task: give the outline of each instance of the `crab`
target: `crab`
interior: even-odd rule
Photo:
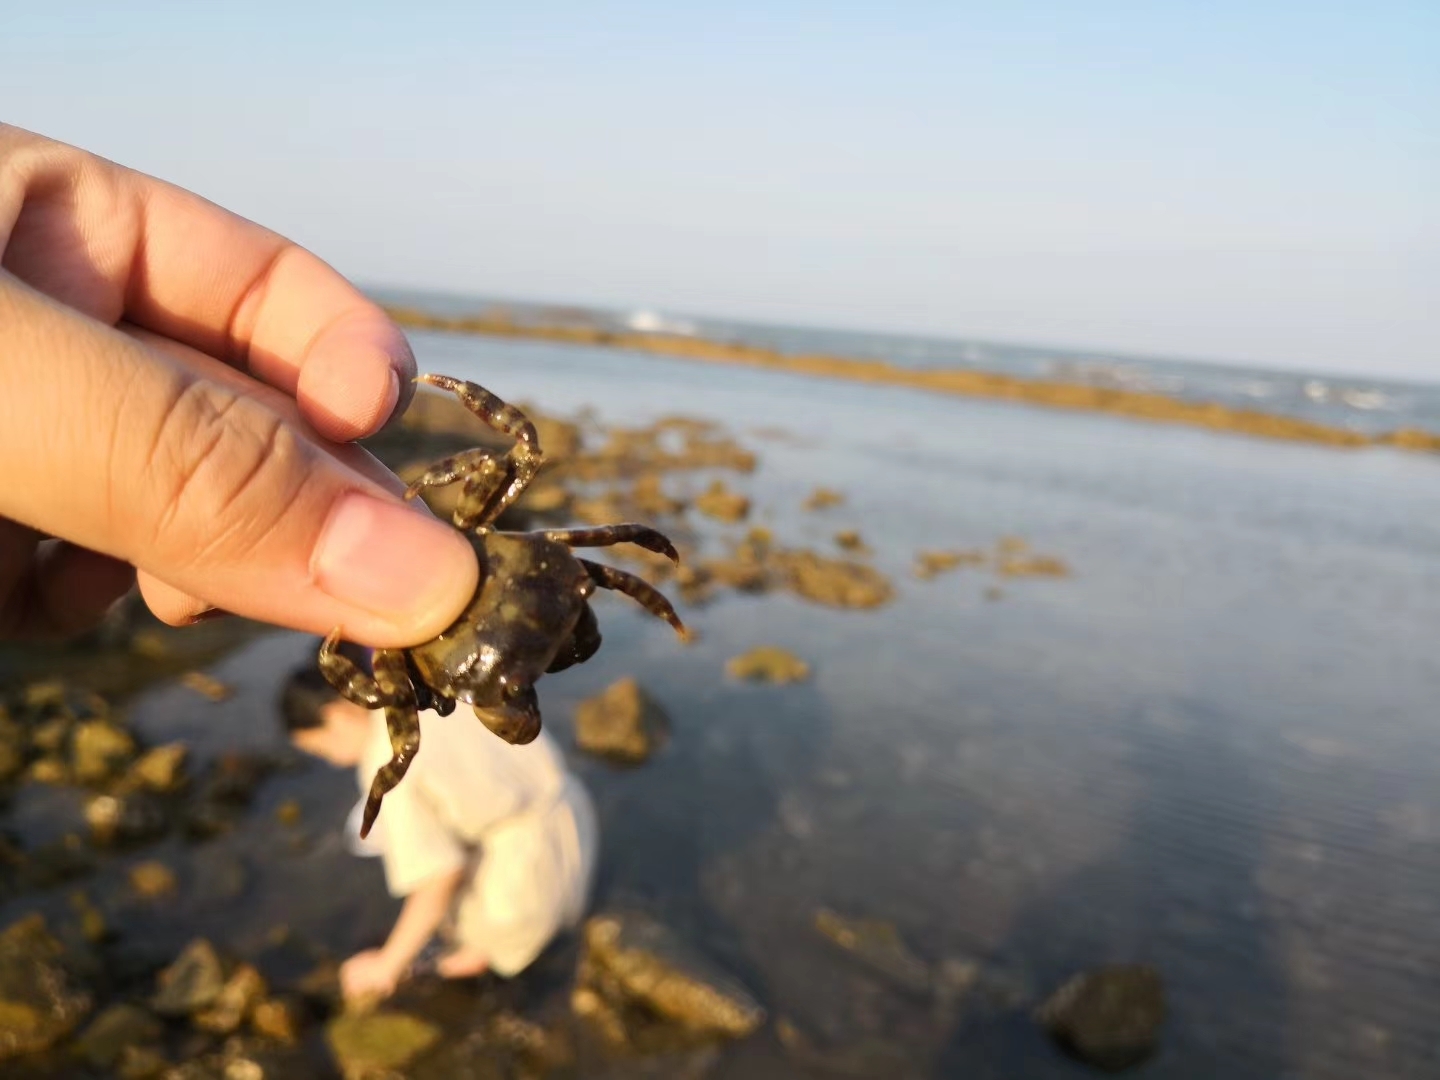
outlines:
[[[385,795],[399,784],[421,747],[419,713],[430,709],[445,717],[463,703],[497,736],[516,746],[535,740],[543,723],[534,684],[540,677],[587,661],[600,647],[601,633],[589,600],[597,587],[623,593],[672,626],[684,641],[691,636],[666,597],[640,577],[576,556],[571,549],[631,543],[680,562],[670,539],[644,524],[628,523],[596,527],[525,532],[499,531],[492,524],[521,495],[544,461],[534,424],[518,409],[476,384],[441,375],[422,374],[415,380],[453,393],[477,418],[516,441],[503,456],[476,448],[439,460],[411,483],[404,496],[412,500],[424,489],[464,481],[451,521],[473,545],[481,571],[477,590],[460,616],[436,638],[412,647],[374,650],[369,672],[337,650],[343,631],[336,627],[323,642],[317,658],[321,672],[338,693],[360,706],[384,710],[393,756],[373,777],[359,835],[368,837]]]

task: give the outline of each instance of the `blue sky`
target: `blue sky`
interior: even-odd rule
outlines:
[[[14,5],[0,32],[0,117],[179,183],[306,244],[359,282],[540,299],[642,306],[718,315],[1440,380],[1440,3],[1395,3],[820,3],[435,5],[260,3],[237,5],[166,3]]]

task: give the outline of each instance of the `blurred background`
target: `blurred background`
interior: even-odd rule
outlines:
[[[476,380],[536,415],[552,464],[511,525],[647,520],[674,536],[686,557],[679,574],[617,548],[603,556],[655,580],[700,635],[688,648],[621,598],[596,603],[606,643],[591,661],[539,684],[544,714],[599,802],[604,849],[596,911],[646,913],[766,1013],[741,1039],[657,1019],[623,1045],[600,1045],[570,1007],[580,943],[562,942],[521,979],[460,988],[417,982],[386,1008],[432,1033],[391,1065],[410,1075],[1084,1077],[1102,1061],[1063,1040],[1132,1046],[1136,1076],[1440,1077],[1440,522],[1440,13],[1432,4],[602,5],[284,4],[219,8],[177,3],[18,7],[0,30],[0,118],[191,189],[310,248],[387,305],[408,331],[422,369]],[[42,1052],[2,1061],[25,1076],[113,1075],[122,1057],[93,1031],[99,1015],[181,1075],[361,1075],[355,1047],[337,1043],[325,965],[379,940],[395,914],[378,869],[343,849],[355,779],[286,753],[274,715],[279,682],[317,642],[238,621],[170,631],[129,603],[96,635],[63,648],[0,649],[0,924],[37,911],[85,963],[90,997]],[[159,972],[198,937],[261,972],[294,1030],[156,1020],[146,1011]],[[578,706],[628,676],[669,719],[641,765],[587,752]],[[441,399],[426,399],[370,448],[403,475],[489,435]],[[1083,976],[1116,980],[1120,1016],[1076,1017],[1057,989]],[[149,752],[178,745],[176,774],[142,801],[116,787]],[[113,750],[82,766],[84,725],[103,724]]]

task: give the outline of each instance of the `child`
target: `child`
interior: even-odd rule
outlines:
[[[440,975],[452,978],[478,975],[488,969],[508,978],[525,969],[557,934],[576,925],[584,913],[595,872],[598,832],[593,805],[580,779],[568,771],[562,754],[546,731],[530,744],[515,747],[496,736],[463,704],[445,718],[432,711],[421,712],[421,748],[400,784],[388,793],[368,839],[360,841],[356,824],[374,773],[392,755],[383,712],[356,705],[336,694],[312,663],[290,675],[282,694],[281,710],[290,739],[300,749],[340,767],[356,768],[362,797],[348,825],[353,851],[382,857],[389,892],[406,900],[385,945],[353,955],[340,969],[341,986],[348,1000],[369,995],[388,996],[437,932],[454,947],[437,962]],[[368,661],[352,652],[351,658],[368,671]]]

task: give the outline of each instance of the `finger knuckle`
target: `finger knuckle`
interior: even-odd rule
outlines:
[[[150,459],[159,497],[151,541],[168,552],[174,550],[188,563],[201,563],[232,551],[249,551],[263,544],[281,524],[309,482],[303,441],[279,416],[243,395],[198,379],[185,386],[174,399],[158,431]]]

